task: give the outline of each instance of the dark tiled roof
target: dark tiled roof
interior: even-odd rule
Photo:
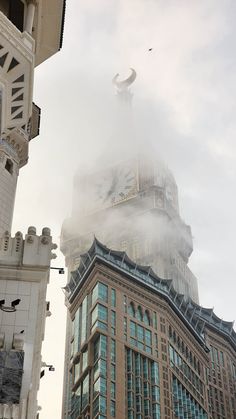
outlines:
[[[124,274],[132,280],[165,298],[174,310],[181,318],[187,326],[199,341],[202,346],[207,350],[204,338],[204,330],[207,325],[218,333],[222,335],[236,348],[236,334],[233,328],[234,322],[227,322],[217,317],[212,309],[205,308],[200,306],[191,300],[176,292],[174,288],[172,279],[163,279],[156,275],[150,266],[143,266],[137,264],[129,258],[125,252],[112,250],[101,243],[95,238],[91,247],[86,254],[81,255],[81,259],[80,264],[77,270],[71,273],[71,277],[69,282],[65,288],[69,302],[73,301],[86,278],[96,261],[101,261],[116,270]]]

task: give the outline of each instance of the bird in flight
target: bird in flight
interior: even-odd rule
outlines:
[[[153,50],[153,48],[149,48],[148,50],[149,52]]]

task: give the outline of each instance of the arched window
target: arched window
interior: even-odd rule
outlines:
[[[146,325],[150,326],[150,318],[149,311],[147,310],[145,310],[143,318],[143,320]]]
[[[133,302],[130,302],[129,307],[129,315],[133,317],[135,317],[135,308]]]
[[[140,306],[138,306],[137,312],[137,316],[136,316],[139,321],[143,321],[143,317],[142,310]]]

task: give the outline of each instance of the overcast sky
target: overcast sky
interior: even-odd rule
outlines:
[[[236,242],[236,187],[235,183],[236,165],[236,99],[236,57],[235,53],[236,33],[236,1],[230,0],[68,0],[63,50],[36,70],[34,100],[42,109],[41,134],[31,143],[29,163],[20,173],[16,202],[13,231],[26,231],[28,225],[35,225],[40,233],[42,226],[50,226],[55,242],[59,244],[60,229],[63,220],[70,215],[72,203],[72,187],[74,173],[81,167],[93,166],[107,147],[113,147],[111,132],[114,93],[111,83],[112,77],[118,72],[124,77],[128,76],[130,67],[136,68],[138,76],[132,88],[133,97],[133,112],[139,133],[143,134],[143,144],[154,143],[160,154],[174,174],[179,190],[179,199],[182,219],[191,226],[194,239],[194,249],[189,265],[199,282],[200,301],[203,306],[214,307],[215,313],[226,320],[233,320],[235,316],[236,266],[235,262]],[[43,408],[40,419],[60,418],[64,343],[65,317],[64,300],[61,289],[67,278],[53,272],[48,292],[53,316],[48,318],[44,347],[44,361],[55,364],[56,372],[47,372],[41,383],[39,403]],[[63,266],[65,261],[58,250],[58,259],[52,262],[54,266]]]

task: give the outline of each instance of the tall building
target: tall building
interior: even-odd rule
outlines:
[[[138,142],[132,120],[131,109],[131,102],[132,96],[129,89],[130,85],[136,78],[136,72],[132,69],[131,76],[123,81],[118,81],[118,75],[113,79],[117,92],[117,107],[116,112],[118,116],[112,140],[112,145],[103,157],[101,164],[102,168],[91,173],[79,174],[75,177],[73,207],[71,217],[63,223],[61,238],[61,248],[66,258],[67,264],[70,271],[75,269],[79,262],[80,256],[91,244],[95,233],[97,238],[110,247],[117,250],[125,250],[130,257],[138,263],[152,266],[153,270],[161,277],[167,279],[172,279],[176,290],[198,302],[198,293],[197,280],[187,265],[193,249],[191,229],[181,218],[179,211],[178,190],[174,177],[168,168],[156,155],[155,150],[143,151],[144,146]]]
[[[236,419],[236,336],[232,322],[226,322],[218,318],[212,310],[199,306],[197,280],[187,266],[192,250],[191,228],[182,221],[179,211],[177,186],[172,174],[165,164],[155,157],[155,152],[143,153],[135,138],[130,113],[131,95],[128,87],[135,80],[136,74],[134,69],[127,80],[120,81],[117,74],[113,80],[117,90],[119,115],[114,140],[114,154],[103,155],[102,168],[93,173],[79,174],[75,178],[72,216],[62,226],[61,246],[70,272],[68,282],[65,287],[66,305],[68,309],[62,419],[109,419],[113,418],[138,419]],[[133,135],[135,147],[126,147]]]
[[[188,261],[193,249],[191,228],[180,218],[177,185],[171,172],[150,147],[148,152],[143,150],[143,140],[140,144],[136,135],[131,112],[132,95],[130,91],[130,86],[136,79],[136,71],[131,68],[131,74],[126,80],[120,81],[118,73],[113,80],[117,95],[117,118],[114,130],[111,149],[104,153],[99,169],[91,173],[76,174],[74,185],[73,207],[71,217],[63,222],[61,237],[61,249],[66,258],[66,264],[70,272],[76,269],[79,265],[81,256],[91,245],[95,236],[109,247],[116,250],[125,251],[130,258],[139,264],[151,266],[152,270],[160,277],[164,279],[172,279],[174,288],[186,298],[190,298],[197,303],[199,302],[197,280],[188,266]],[[63,409],[63,418],[67,418],[68,405],[69,377],[67,373],[69,365],[69,343],[71,336],[71,319],[69,315],[67,319]]]
[[[35,67],[56,53],[61,47],[62,41],[65,6],[65,0],[0,0],[0,192],[0,418],[31,419],[38,417],[37,395],[41,368],[41,350],[46,316],[50,314],[49,306],[46,302],[46,290],[49,277],[50,261],[55,255],[50,252],[54,247],[49,228],[43,228],[41,235],[36,235],[36,227],[30,227],[24,238],[21,232],[17,232],[14,237],[10,237],[17,181],[19,170],[28,162],[29,142],[39,134],[40,110],[33,102],[33,83]]]
[[[70,385],[68,409],[64,417],[72,419],[109,419],[113,418],[140,419],[232,419],[236,417],[236,335],[233,329],[233,323],[226,322],[216,316],[212,309],[203,308],[190,299],[186,299],[176,291],[171,280],[163,280],[156,275],[150,267],[140,265],[130,260],[126,253],[109,249],[95,238],[92,246],[81,258],[80,264],[77,270],[71,274],[69,282],[65,288],[67,305],[72,322],[68,373]]]

